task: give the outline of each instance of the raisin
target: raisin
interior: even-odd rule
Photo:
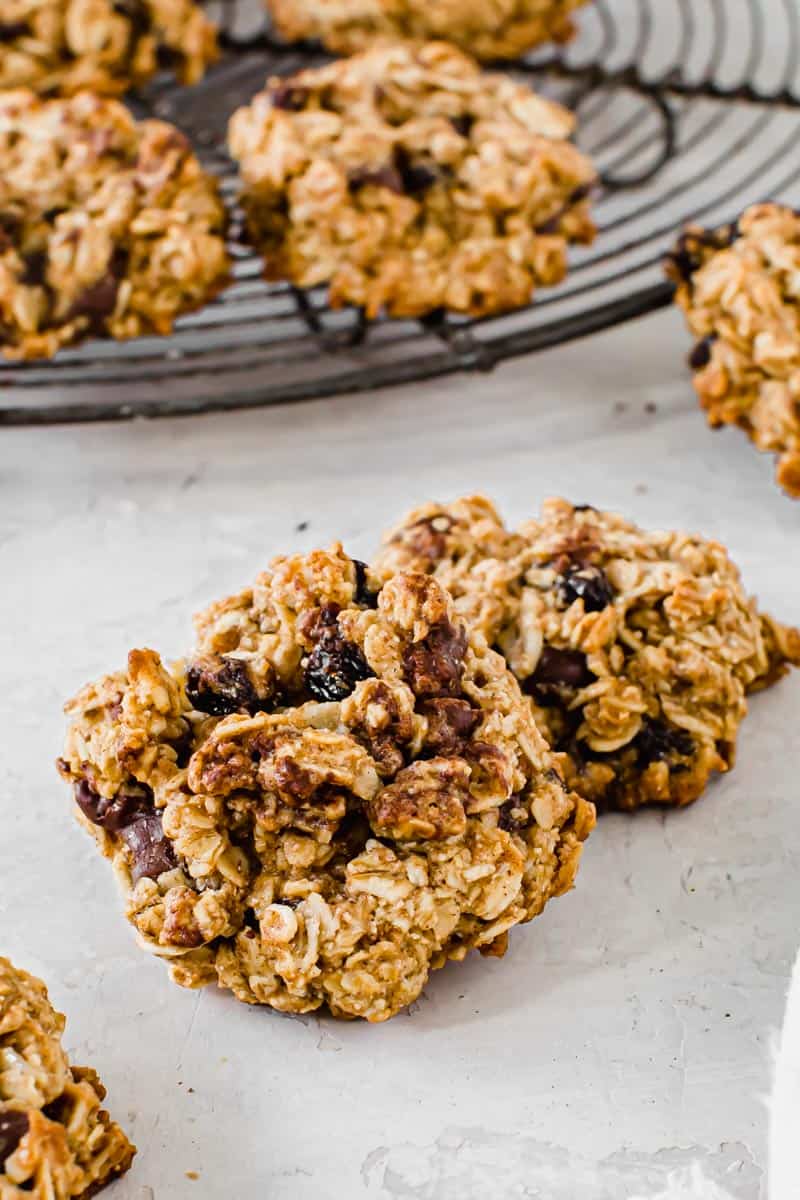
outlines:
[[[377,606],[377,593],[370,590],[367,581],[367,573],[368,569],[366,564],[360,560],[352,559],[355,571],[356,583],[354,598],[356,603],[364,605],[365,607],[374,608]]]
[[[384,187],[399,195],[404,192],[403,180],[398,170],[389,163],[382,166],[355,168],[348,173],[348,186],[351,191],[355,192],[368,185]]]
[[[6,1109],[0,1113],[0,1173],[4,1170],[6,1160],[13,1154],[21,1140],[29,1130],[29,1118],[27,1113],[18,1110]]]
[[[25,255],[23,259],[24,269],[20,281],[27,286],[42,286],[45,282],[48,259],[46,252],[42,251],[35,251]]]
[[[640,764],[647,765],[673,756],[690,757],[694,751],[694,744],[692,738],[685,730],[660,720],[647,719],[634,741]]]
[[[358,646],[342,637],[337,626],[330,625],[321,630],[318,641],[308,659],[305,668],[305,685],[312,696],[321,701],[337,701],[343,699],[351,693],[359,681],[372,677],[373,673]]]
[[[579,688],[587,685],[594,678],[587,666],[585,655],[581,651],[544,646],[538,664],[529,681],[535,693],[539,687],[562,686],[570,688]]]
[[[458,134],[463,137],[468,137],[474,124],[474,117],[470,114],[462,114],[457,116],[449,118],[451,124]]]
[[[268,698],[258,696],[251,680],[247,665],[243,660],[225,656],[215,659],[199,660],[191,665],[187,671],[186,688],[187,698],[194,709],[212,716],[222,716],[239,711],[253,712],[263,708]]]
[[[498,827],[506,832],[513,833],[527,826],[530,818],[522,796],[514,795],[498,809]]]
[[[10,22],[0,23],[0,43],[13,41],[18,38],[27,36],[31,34],[31,27],[27,21]]]
[[[435,184],[445,179],[449,173],[447,169],[431,161],[413,160],[402,147],[397,147],[395,154],[395,160],[402,182],[402,190],[406,195],[416,196],[422,194]]]
[[[704,338],[696,344],[688,357],[688,363],[691,369],[695,370],[699,370],[707,366],[711,360],[713,343],[717,339],[712,335]]]
[[[288,80],[272,87],[269,92],[271,103],[276,108],[288,111],[299,111],[303,109],[309,97],[310,93],[308,88],[293,83]]]
[[[430,697],[450,695],[458,695],[461,691],[461,678],[463,671],[463,661],[467,646],[467,637],[463,628],[445,620],[436,625],[432,626],[426,638],[407,647],[403,659],[405,678],[416,695]]]
[[[561,602],[568,606],[579,598],[583,599],[585,612],[601,611],[613,602],[613,591],[604,571],[598,566],[588,565],[571,567],[560,577],[557,587]]]

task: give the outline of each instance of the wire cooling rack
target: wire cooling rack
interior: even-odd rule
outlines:
[[[438,314],[423,321],[365,320],[357,310],[330,310],[324,288],[303,291],[262,281],[259,260],[237,241],[230,245],[235,264],[233,285],[205,310],[180,320],[172,337],[119,343],[97,341],[60,353],[52,363],[0,365],[0,425],[27,424],[184,414],[293,401],[423,379],[461,370],[488,370],[502,360],[585,335],[666,305],[672,294],[659,265],[680,226],[690,218],[713,224],[733,218],[747,203],[765,199],[800,200],[800,9],[797,0],[597,0],[579,13],[580,35],[565,51],[544,50],[502,67],[578,112],[578,143],[597,163],[603,183],[594,209],[600,233],[593,247],[572,249],[570,275],[560,287],[540,291],[531,304],[509,316],[472,320]],[[224,195],[234,205],[237,187],[234,169],[223,148],[228,115],[260,88],[267,74],[286,74],[324,58],[318,47],[279,45],[254,0],[223,0],[211,8],[222,32],[223,58],[200,85],[185,90],[164,79],[130,100],[135,113],[172,120],[190,136],[206,166],[219,175]]]

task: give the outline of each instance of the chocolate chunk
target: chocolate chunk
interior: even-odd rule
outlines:
[[[171,845],[163,833],[160,814],[153,808],[151,791],[142,785],[122,790],[110,800],[95,792],[86,781],[82,780],[75,786],[75,800],[90,821],[109,832],[119,834],[133,854],[132,874],[134,882],[143,877],[153,877],[176,866],[176,860]]]
[[[474,124],[474,117],[470,114],[462,114],[457,116],[449,118],[451,124],[458,134],[463,137],[468,137]]]
[[[481,718],[480,711],[473,708],[467,700],[448,697],[429,699],[422,704],[421,709],[428,721],[428,727],[425,739],[425,747],[436,756],[453,757],[462,755],[465,743],[470,737]]]
[[[431,628],[426,638],[407,647],[404,653],[403,660],[405,678],[416,695],[426,697],[457,695],[461,692],[461,678],[463,671],[463,661],[467,646],[467,637],[463,627],[445,620]]]
[[[691,369],[695,370],[699,370],[707,366],[711,360],[713,343],[716,339],[715,335],[710,335],[697,342],[690,354],[688,358],[688,363]]]
[[[357,168],[352,170],[348,173],[348,185],[351,191],[357,191],[368,185],[384,187],[397,194],[402,194],[404,190],[403,180],[399,171],[390,164],[381,166]]]
[[[575,512],[596,511],[595,506],[588,504],[579,504],[577,505],[573,505],[573,511]]]
[[[694,751],[694,744],[692,738],[685,730],[660,720],[647,719],[634,741],[640,765],[648,765],[655,761],[659,761],[676,756],[691,757]]]
[[[324,701],[335,701],[343,699],[351,693],[359,681],[372,677],[373,673],[357,645],[346,640],[340,633],[337,626],[328,626],[321,631],[319,638],[306,664],[304,676],[307,689],[316,699]]]
[[[6,1160],[13,1154],[21,1140],[29,1130],[29,1118],[27,1113],[16,1109],[5,1109],[0,1112],[0,1173],[4,1169]]]
[[[188,667],[186,681],[186,696],[193,708],[213,716],[223,716],[237,711],[252,712],[263,710],[268,701],[268,696],[259,697],[251,680],[247,665],[243,660],[227,656],[198,660]]]
[[[67,315],[68,321],[84,316],[89,318],[90,327],[96,330],[102,329],[105,318],[114,312],[120,280],[109,270],[102,278],[79,294],[71,306]]]
[[[161,814],[155,810],[138,817],[120,832],[133,857],[132,876],[134,883],[143,878],[154,878],[164,872],[172,869],[178,864],[171,844],[163,832]]]
[[[273,107],[289,111],[299,111],[303,109],[310,95],[309,89],[301,85],[295,84],[288,80],[272,86],[269,90],[270,99]]]
[[[564,605],[569,606],[579,598],[583,599],[585,612],[601,611],[613,602],[613,590],[602,568],[593,565],[570,567],[559,579],[557,586],[560,599]]]
[[[378,593],[370,590],[367,583],[367,566],[363,561],[352,559],[356,577],[356,585],[354,597],[356,603],[374,609],[377,605],[377,601]]]
[[[83,813],[92,823],[111,833],[118,833],[152,808],[152,797],[143,787],[141,791],[122,790],[112,798],[103,797],[93,790],[86,780],[82,780],[75,785],[74,794],[76,802]]]
[[[585,655],[580,651],[568,649],[560,649],[550,646],[544,646],[539,661],[530,681],[534,689],[553,685],[571,688],[580,688],[590,683],[593,677],[587,666]]]

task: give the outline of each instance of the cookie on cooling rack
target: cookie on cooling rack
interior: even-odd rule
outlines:
[[[28,1197],[34,1200],[65,1200],[90,1197],[128,1169],[136,1149],[100,1104],[106,1092],[92,1068],[71,1067],[60,1041],[65,1025],[64,1017],[52,1008],[44,983],[0,957],[0,1196],[5,1200]]]
[[[250,590],[222,601],[197,618],[198,645],[187,663],[169,669],[151,649],[131,652],[126,670],[86,687],[67,707],[71,723],[59,769],[73,789],[78,814],[116,870],[127,896],[127,913],[144,947],[168,960],[175,981],[190,987],[216,982],[244,1001],[300,1013],[327,1005],[335,1015],[383,1021],[417,998],[431,970],[474,949],[500,956],[510,928],[533,917],[572,884],[595,809],[568,790],[504,659],[466,631],[440,584],[423,574],[399,574],[381,587],[336,544],[330,551],[276,559]]]
[[[445,39],[483,60],[513,58],[544,42],[566,42],[575,34],[572,13],[588,0],[498,0],[408,0],[266,0],[276,29],[285,40],[318,39],[336,53],[349,53],[363,49],[380,36]]]
[[[217,55],[215,28],[194,0],[0,0],[0,89],[30,88],[43,95],[71,95],[87,89],[99,94],[117,95],[143,83],[166,66],[185,84],[196,82]]]
[[[457,612],[503,654],[533,702],[537,721],[556,752],[569,786],[602,808],[634,809],[646,803],[684,805],[698,798],[714,771],[727,771],[733,764],[738,727],[746,713],[745,693],[769,686],[800,661],[800,634],[759,612],[742,588],[738,572],[720,544],[680,532],[646,532],[619,516],[560,500],[546,501],[541,516],[510,533],[485,497],[470,497],[448,505],[429,504],[411,513],[390,532],[372,570],[384,581],[400,570],[428,571],[453,593]]]
[[[744,429],[759,450],[777,453],[777,481],[791,497],[800,498],[800,228],[800,214],[774,203],[750,207],[736,223],[714,230],[688,227],[667,261],[667,273],[677,286],[676,300],[685,313],[689,329],[698,340],[689,358],[698,395],[711,426],[736,425]]]
[[[565,275],[567,243],[591,241],[594,231],[587,199],[596,175],[591,163],[568,141],[574,123],[570,113],[503,75],[482,73],[475,62],[446,43],[383,42],[352,58],[269,82],[266,90],[232,116],[229,131],[230,148],[240,165],[248,234],[264,258],[267,279],[287,279],[302,287],[328,283],[331,305],[360,305],[371,318],[384,309],[392,316],[415,317],[440,308],[476,315],[506,311],[527,303],[536,284],[555,284]]]
[[[25,90],[0,94],[0,349],[8,359],[50,357],[61,347],[94,335],[124,339],[147,333],[168,334],[175,318],[204,304],[225,285],[229,267],[224,238],[226,218],[216,181],[203,171],[181,132],[159,120],[136,123],[120,102],[83,93],[73,98],[47,101]]]

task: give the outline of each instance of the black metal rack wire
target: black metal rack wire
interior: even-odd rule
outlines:
[[[792,201],[800,197],[800,14],[797,0],[597,0],[580,12],[581,35],[565,51],[544,50],[502,67],[578,111],[578,142],[597,164],[603,181],[594,207],[599,231],[594,246],[572,251],[570,275],[560,287],[540,291],[529,306],[506,316],[473,320],[438,314],[422,321],[365,320],[357,310],[330,310],[323,288],[306,292],[262,281],[258,258],[235,240],[230,247],[235,264],[233,285],[208,307],[180,321],[169,339],[145,338],[126,343],[96,341],[61,353],[50,363],[0,364],[0,426],[185,414],[266,405],[376,388],[461,371],[489,370],[500,361],[589,334],[669,304],[671,293],[660,264],[678,229],[690,218],[712,225],[730,219],[749,203],[769,198]],[[323,57],[317,46],[280,46],[253,0],[218,0],[211,13],[220,21],[224,57],[201,84],[187,90],[163,79],[129,101],[138,115],[156,115],[175,122],[189,135],[206,165],[220,176],[223,194],[234,204],[237,187],[234,169],[223,148],[228,115],[260,88],[267,74],[287,74]]]

